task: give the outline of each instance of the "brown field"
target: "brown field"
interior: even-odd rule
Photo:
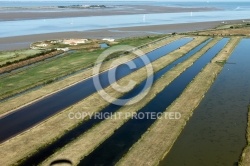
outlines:
[[[162,158],[167,155],[175,141],[181,132],[190,117],[195,109],[199,104],[223,67],[214,62],[220,60],[226,60],[231,54],[231,53],[239,41],[239,38],[233,38],[215,58],[213,62],[208,64],[196,77],[188,86],[182,94],[171,106],[166,109],[166,112],[178,112],[182,115],[181,119],[177,120],[173,120],[164,118],[160,119],[153,124],[137,143],[133,145],[129,152],[119,161],[117,165],[125,166],[128,165],[135,165],[139,166],[152,165],[157,165]]]
[[[250,36],[250,28],[239,28],[235,29],[229,29],[215,30],[200,32],[196,33],[199,35],[207,35],[214,36],[212,35],[223,36]]]

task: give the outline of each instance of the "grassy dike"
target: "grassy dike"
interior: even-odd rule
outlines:
[[[75,84],[79,82],[92,76],[93,74],[92,68],[90,68],[80,73],[64,79],[51,84],[45,86],[36,90],[32,91],[22,95],[6,101],[2,103],[0,103],[0,117],[4,115],[4,114],[31,103],[36,101],[51,94],[55,93],[59,91]],[[142,48],[139,49],[145,53],[146,53],[150,52],[169,43],[179,39],[182,37],[186,37],[184,36],[172,36],[174,37],[166,38],[167,37],[162,38],[156,42],[148,45],[149,44],[144,44]],[[102,72],[107,70],[110,69],[110,68],[112,61],[108,61],[104,63],[101,69]],[[130,55],[125,55],[128,60],[128,61],[133,59],[136,58],[135,55],[129,54]]]
[[[7,64],[12,63],[15,61],[20,61],[24,59],[28,59],[27,58],[35,56],[41,53],[43,53],[43,51],[41,50],[24,49],[23,49],[22,50],[10,51],[0,51],[0,66],[3,66]]]
[[[162,158],[167,155],[176,140],[195,109],[199,104],[213,83],[217,76],[224,67],[216,63],[216,61],[224,61],[228,59],[235,47],[239,42],[241,38],[233,38],[211,62],[203,69],[187,87],[179,98],[174,101],[166,110],[166,112],[177,112],[181,113],[182,117],[178,120],[174,120],[163,118],[156,121],[141,138],[118,163],[119,166],[132,165],[143,166],[147,165],[151,166],[153,165],[157,165]]]
[[[103,51],[103,49],[99,49],[94,51],[84,50],[80,50],[74,53],[67,54],[67,56],[59,57],[55,59],[37,64],[32,67],[26,69],[26,70],[15,73],[11,73],[7,76],[2,76],[0,80],[0,100],[5,98],[38,86],[43,86],[50,83],[57,81],[61,77],[69,75],[76,72],[80,70],[86,69],[93,66],[95,62],[98,57]],[[131,46],[140,46],[140,44],[151,43],[155,40],[159,40],[161,41],[167,38],[160,35],[153,37],[146,37],[126,39],[121,40],[117,45],[122,45],[127,44]],[[169,37],[170,35],[166,36]]]
[[[36,55],[27,57],[26,59],[17,60],[11,63],[10,61],[8,64],[7,64],[0,67],[0,74],[10,72],[17,69],[39,62],[43,61],[49,58],[55,57],[59,55],[64,53],[64,51],[60,50],[52,50],[41,53],[40,53]]]
[[[241,160],[239,164],[241,166],[249,166],[250,164],[250,103],[248,106],[248,120],[247,133],[246,138],[247,136],[247,145],[244,150],[242,154]]]
[[[0,145],[0,156],[2,157],[0,161],[0,165],[11,165],[34,153],[44,146],[45,146],[52,142],[76,126],[84,120],[82,119],[72,120],[67,117],[70,112],[86,112],[90,113],[97,112],[101,110],[109,104],[99,96],[99,94],[95,93],[80,102],[57,114],[47,119],[38,125],[22,133],[17,136],[12,138],[5,142]],[[168,55],[161,58],[152,63],[155,72],[164,67],[185,54],[191,49],[205,40],[207,39],[203,37],[197,37],[196,39],[184,46]],[[122,79],[117,82],[121,85],[126,85],[128,80],[133,80],[138,83],[146,78],[146,68],[142,68],[137,71]],[[122,93],[116,92],[110,86],[105,89],[112,96],[117,97],[122,96]]]
[[[115,130],[122,126],[122,125],[132,117],[126,116],[130,113],[129,115],[138,111],[143,107],[149,102],[160,92],[167,86],[176,78],[196,61],[200,57],[210,48],[216,43],[218,42],[219,38],[212,41],[201,50],[184,62],[179,64],[168,72],[154,84],[149,93],[144,99],[134,105],[129,106],[125,106],[118,110],[114,117],[118,114],[120,115],[120,118],[114,118],[108,119],[100,123],[69,144],[53,155],[47,160],[40,165],[47,165],[51,162],[56,159],[64,158],[69,159],[73,162],[73,165],[77,165],[80,160],[90,153],[99,146],[99,145],[113,134]],[[175,53],[178,54],[178,51]]]

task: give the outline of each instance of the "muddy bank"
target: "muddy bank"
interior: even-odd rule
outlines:
[[[247,145],[244,150],[242,154],[241,160],[239,165],[242,166],[249,166],[250,164],[250,105],[249,103],[248,110],[248,123],[246,137],[248,142]]]

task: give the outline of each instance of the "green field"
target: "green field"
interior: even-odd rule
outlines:
[[[96,49],[98,50],[91,51],[83,50],[79,50],[73,53],[69,53],[65,56],[57,58],[48,62],[44,62],[31,68],[27,68],[26,70],[4,77],[0,78],[0,99],[23,91],[36,86],[50,83],[60,77],[65,76],[79,70],[92,66],[97,58],[104,50],[102,49]],[[161,35],[157,35],[159,36],[133,38],[123,39],[117,42],[120,44],[113,44],[116,45],[123,45],[138,46],[152,41],[164,37]]]

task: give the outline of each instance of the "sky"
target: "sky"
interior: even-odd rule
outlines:
[[[200,2],[204,1],[205,2],[209,1],[212,2],[240,2],[238,1],[245,2],[249,2],[249,0],[127,0],[130,1],[161,1],[165,2],[163,1],[167,2],[176,1],[189,2],[193,2],[195,1]],[[69,0],[0,0],[1,1],[16,1],[14,2],[23,1],[71,1]],[[71,0],[74,1],[79,1],[84,2],[84,1],[88,2],[89,1],[93,1],[91,0]],[[117,1],[117,0],[92,0],[95,1]],[[123,0],[119,0],[118,1],[122,1]]]
[[[249,2],[249,0],[126,0],[129,1],[150,1],[165,2]],[[0,2],[3,1],[11,1],[15,2],[28,1],[60,1],[58,2],[63,1],[72,1],[70,0],[0,0]],[[101,1],[99,2],[106,1],[124,1],[122,0],[71,0],[74,1],[87,2],[94,1],[92,2],[97,1]]]

